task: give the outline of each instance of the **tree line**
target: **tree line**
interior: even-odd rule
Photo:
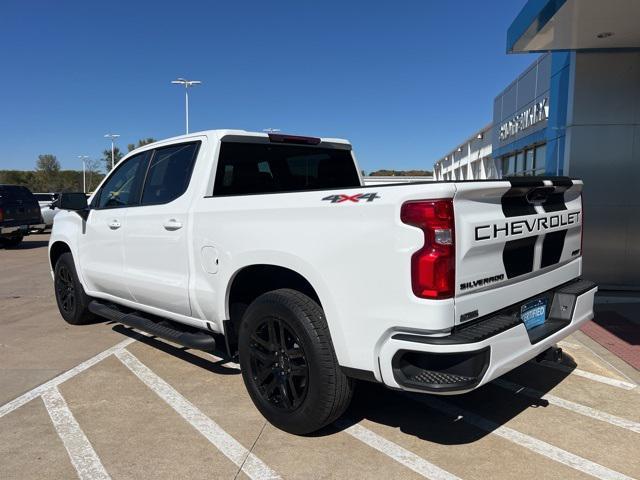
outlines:
[[[379,170],[369,173],[370,176],[432,176],[433,172],[428,170],[387,170],[383,169]]]
[[[38,155],[35,170],[28,171],[20,170],[0,170],[0,184],[23,185],[33,192],[82,191],[83,183],[83,172],[75,170],[61,170],[60,163],[55,155],[51,154]],[[97,186],[104,176],[99,169],[99,162],[95,160],[88,160],[85,162],[86,168],[86,191],[90,192]]]
[[[38,156],[34,170],[29,171],[19,170],[0,170],[0,184],[22,185],[28,188],[33,192],[44,192],[83,191],[83,172],[79,170],[61,170],[60,162],[54,154],[43,154]],[[86,192],[92,192],[97,186],[111,169],[111,148],[103,151],[101,159],[85,159]],[[139,139],[137,144],[132,143],[127,145],[128,152],[156,141],[152,138]],[[125,156],[116,146],[114,152],[115,165]]]

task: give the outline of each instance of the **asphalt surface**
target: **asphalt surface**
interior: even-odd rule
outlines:
[[[46,256],[46,235],[33,235],[16,250],[0,250],[0,479],[207,478],[284,478],[307,479],[334,478],[532,479],[553,478],[640,478],[640,392],[636,370],[621,368],[604,349],[577,332],[561,344],[567,354],[562,365],[529,363],[469,395],[446,398],[404,394],[370,384],[359,385],[351,408],[340,422],[308,438],[289,435],[267,424],[250,402],[236,364],[223,359],[150,338],[116,324],[102,323],[79,327],[67,325],[57,312]]]

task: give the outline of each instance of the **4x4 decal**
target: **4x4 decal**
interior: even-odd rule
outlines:
[[[331,203],[340,203],[348,201],[352,202],[357,203],[362,200],[369,202],[372,202],[373,200],[381,198],[381,197],[377,195],[377,191],[373,193],[360,193],[352,195],[342,194],[331,195],[326,197],[321,200],[325,201],[329,201]]]

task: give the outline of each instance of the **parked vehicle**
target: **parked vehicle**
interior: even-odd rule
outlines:
[[[350,145],[346,140],[220,130],[185,135],[134,150],[108,175],[87,204],[84,194],[61,194],[58,214],[51,236],[49,253],[59,311],[67,323],[82,324],[95,314],[151,333],[188,347],[212,351],[221,333],[229,355],[239,357],[244,382],[257,408],[274,426],[300,435],[318,430],[340,416],[350,402],[355,378],[379,382],[396,389],[434,394],[467,393],[546,351],[592,317],[596,285],[580,278],[582,267],[582,181],[563,177],[536,177],[483,181],[458,181],[364,186]]]
[[[55,216],[59,211],[59,209],[53,205],[59,194],[57,193],[34,193],[34,195],[38,201],[40,207],[42,220],[44,224],[44,228],[40,229],[42,231],[53,226],[53,220]]]
[[[38,203],[34,196],[26,187],[13,185],[0,185],[0,245],[7,247],[14,247],[20,244],[31,228],[40,228],[42,225]]]

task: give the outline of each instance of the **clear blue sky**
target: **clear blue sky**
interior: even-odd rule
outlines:
[[[164,138],[184,133],[183,91],[169,81],[180,76],[202,80],[204,84],[191,91],[191,131],[219,128],[258,130],[271,127],[290,133],[345,137],[352,141],[364,170],[424,168],[491,119],[493,97],[535,59],[530,55],[505,55],[506,30],[526,0],[319,1],[205,2],[36,1],[4,0],[0,22],[0,168],[32,169],[39,153],[54,153],[65,168],[78,168],[80,153],[96,157],[109,145],[102,135],[111,131],[121,134],[120,147],[144,137]]]

